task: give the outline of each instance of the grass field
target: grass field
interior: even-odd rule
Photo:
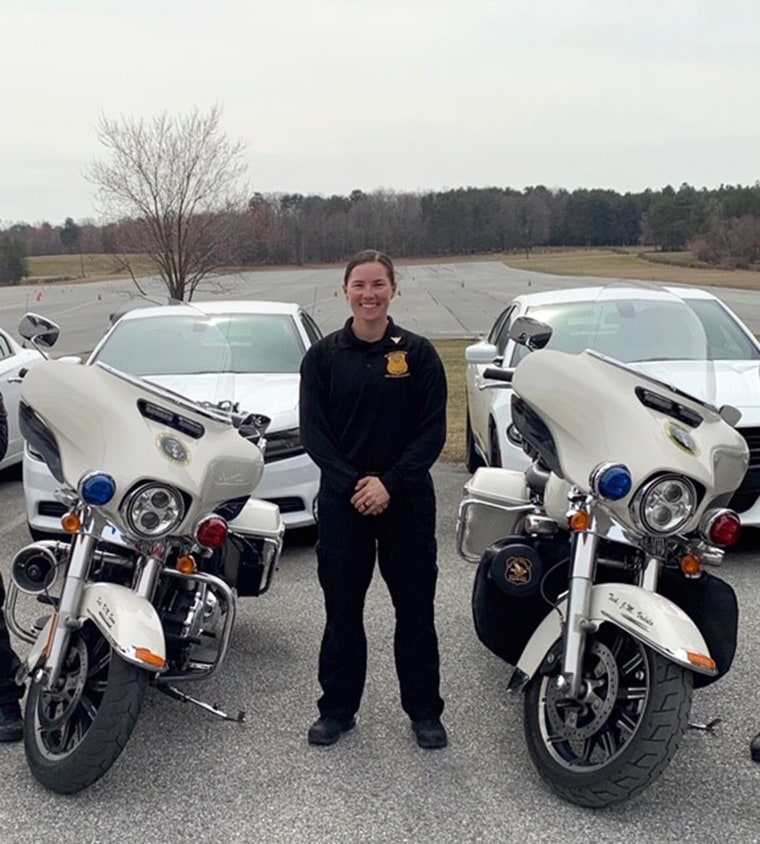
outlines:
[[[465,426],[466,402],[464,349],[472,340],[439,340],[433,342],[439,354],[446,370],[448,391],[447,420],[447,440],[440,459],[444,462],[465,462]]]
[[[113,256],[101,254],[68,254],[53,256],[35,256],[28,258],[29,276],[23,280],[23,284],[34,284],[53,283],[59,281],[90,281],[128,276],[127,272],[120,268]],[[142,256],[132,256],[129,262],[134,266],[137,277],[155,272]]]
[[[509,266],[521,269],[566,276],[582,276],[603,277],[696,285],[719,286],[753,289],[760,289],[760,273],[746,270],[724,270],[693,266],[693,259],[690,253],[657,253],[638,248],[624,249],[584,249],[536,251],[527,259],[524,254],[503,256],[502,261]]]

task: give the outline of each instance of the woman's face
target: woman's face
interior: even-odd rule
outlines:
[[[353,267],[345,285],[345,294],[355,320],[369,324],[379,321],[385,322],[390,304],[395,292],[395,287],[392,283],[385,266],[379,262],[367,262]]]

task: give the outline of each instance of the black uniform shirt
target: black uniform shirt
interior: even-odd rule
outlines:
[[[398,489],[426,482],[429,470],[439,455],[445,442],[447,386],[442,362],[429,340],[397,326],[390,318],[383,339],[373,343],[362,341],[353,334],[350,317],[343,328],[324,337],[308,350],[301,365],[300,408],[300,430],[304,448],[321,470],[323,484],[337,494],[352,494],[358,479],[367,474],[377,474],[391,496]]]

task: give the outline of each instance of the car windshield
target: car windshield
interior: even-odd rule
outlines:
[[[573,302],[539,306],[528,309],[527,315],[552,326],[553,332],[547,348],[578,354],[588,347],[625,363],[640,362],[647,360],[696,360],[695,345],[683,330],[679,331],[680,317],[678,309],[669,303],[641,300]],[[707,299],[690,299],[685,301],[702,323],[707,341],[707,353],[710,360],[760,360],[760,352],[743,330],[719,302]],[[517,364],[528,352],[524,346],[516,345],[512,365]]]
[[[305,349],[292,318],[286,314],[228,314],[207,316],[173,312],[166,315],[120,320],[93,359],[135,376],[204,374],[209,373],[298,373]]]

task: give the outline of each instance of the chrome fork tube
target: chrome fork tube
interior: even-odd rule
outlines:
[[[72,538],[70,556],[55,622],[48,644],[45,664],[46,686],[47,690],[53,690],[59,678],[72,631],[80,626],[79,613],[82,594],[89,570],[96,539],[92,532],[93,522],[91,516],[83,526],[82,531]]]
[[[660,557],[648,555],[639,577],[639,584],[643,589],[653,592],[657,591],[659,583],[659,577],[661,565]]]
[[[596,521],[594,517],[587,531],[576,533],[574,537],[571,574],[569,583],[563,652],[562,673],[556,680],[558,687],[565,689],[569,697],[577,699],[581,693],[582,666],[586,635],[589,628],[589,612],[592,589],[596,566],[596,553],[598,542],[596,531]]]
[[[145,558],[135,584],[135,593],[149,601],[153,600],[156,585],[163,563],[163,558],[152,555]]]

